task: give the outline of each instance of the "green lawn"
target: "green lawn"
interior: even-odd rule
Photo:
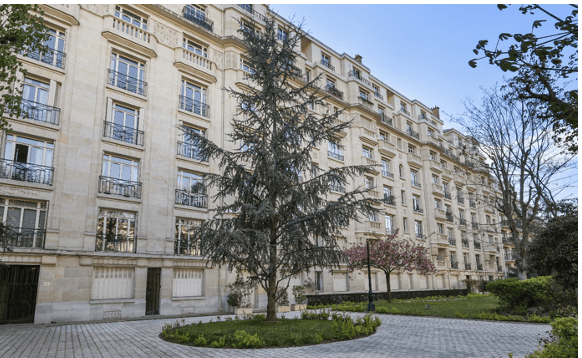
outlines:
[[[458,297],[452,298],[441,298],[441,300],[431,301],[427,301],[431,298],[422,299],[402,300],[394,300],[390,304],[386,301],[375,301],[377,313],[430,316],[495,320],[538,322],[548,323],[552,320],[548,317],[540,317],[536,315],[526,316],[503,315],[493,312],[498,306],[499,302],[498,298],[492,295],[469,295],[469,297],[459,299]],[[367,309],[367,302],[359,303],[344,302],[343,304],[326,306],[339,311],[345,311],[362,312]],[[324,306],[312,307],[307,308],[321,308]],[[430,308],[425,307],[429,304]]]

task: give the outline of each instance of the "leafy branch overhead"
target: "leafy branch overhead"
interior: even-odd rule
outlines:
[[[515,76],[510,80],[507,86],[511,89],[511,97],[519,100],[536,100],[544,105],[544,118],[553,123],[554,139],[557,143],[563,144],[571,152],[577,153],[578,101],[578,92],[577,87],[571,90],[567,89],[570,80],[577,81],[578,65],[577,47],[578,35],[578,28],[577,19],[578,9],[577,5],[563,5],[570,7],[571,11],[570,15],[562,17],[550,12],[540,5],[522,5],[519,9],[523,14],[542,15],[549,19],[534,20],[530,32],[521,34],[500,33],[494,49],[488,48],[489,40],[480,40],[473,52],[481,57],[470,60],[469,65],[475,69],[479,60],[487,59],[490,64],[497,66],[504,72],[514,72]],[[548,35],[536,35],[547,20],[554,21],[554,27],[556,31]],[[507,48],[502,48],[503,41],[510,41],[514,42]],[[507,5],[497,5],[500,10],[506,9]]]
[[[23,115],[20,105],[22,94],[21,80],[19,74],[27,75],[17,54],[44,53],[49,49],[44,42],[48,39],[48,33],[42,19],[43,12],[38,5],[22,4],[0,4],[0,94],[0,112],[10,116],[18,117]],[[8,128],[9,124],[5,118],[0,117],[0,130]]]
[[[342,166],[326,169],[313,164],[312,153],[319,147],[337,139],[351,123],[338,121],[339,111],[328,111],[318,114],[310,110],[311,106],[325,107],[327,98],[324,92],[315,85],[319,77],[307,82],[295,65],[297,50],[304,35],[300,28],[277,24],[268,19],[263,30],[251,30],[248,26],[243,30],[245,54],[250,69],[245,75],[244,83],[237,83],[237,87],[225,89],[236,107],[236,113],[226,131],[232,144],[230,150],[197,133],[189,133],[193,138],[192,144],[199,149],[200,156],[218,162],[220,173],[206,174],[204,180],[217,206],[212,210],[213,218],[204,222],[197,231],[205,257],[212,265],[226,265],[244,273],[247,279],[261,286],[268,294],[267,320],[274,320],[278,288],[287,288],[290,278],[315,267],[339,266],[344,257],[337,244],[338,228],[349,227],[349,222],[378,211],[373,204],[380,204],[365,195],[370,189],[360,187],[342,194],[331,194],[331,187],[345,187],[372,167],[368,166]],[[287,36],[278,36],[278,31],[284,31]]]

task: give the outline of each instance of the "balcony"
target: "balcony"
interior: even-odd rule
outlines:
[[[328,151],[328,157],[336,160],[343,161],[344,161],[344,158],[343,153],[340,152]]]
[[[410,117],[411,115],[409,111],[404,107],[402,107],[400,108],[400,112],[401,112],[409,116]]]
[[[183,205],[188,206],[200,208],[208,208],[208,196],[204,192],[198,193],[194,193],[190,191],[186,190],[176,189],[175,192],[175,204]]]
[[[448,240],[448,244],[452,246],[456,246],[456,239],[454,238],[449,238]]]
[[[465,263],[465,270],[471,270],[471,264],[469,263]]]
[[[209,109],[210,111],[209,105],[193,99],[179,95],[180,105],[180,109],[205,117],[209,117]]]
[[[515,261],[516,259],[516,255],[513,253],[509,253],[504,256],[506,262],[507,261]]]
[[[381,171],[383,172],[381,172],[384,177],[387,177],[393,179],[394,177],[395,176],[391,173],[387,171],[383,170]]]
[[[25,116],[29,119],[37,121],[59,125],[60,115],[60,108],[53,107],[48,105],[24,99],[22,99],[20,105],[21,113],[20,117],[24,118]]]
[[[238,4],[239,8],[240,7],[246,11],[252,16],[257,18],[264,22],[266,22],[266,16],[259,13],[256,10],[252,9],[252,5],[250,4]]]
[[[468,240],[464,239],[462,241],[462,247],[464,248],[468,248],[470,247],[469,242]]]
[[[448,212],[445,215],[447,223],[448,222],[452,222],[454,221],[452,213]]]
[[[435,210],[435,219],[439,221],[447,220],[446,219],[446,215],[444,210],[437,208]]]
[[[495,243],[491,242],[487,243],[483,243],[483,247],[485,251],[488,251],[497,252],[496,246]]]
[[[29,163],[23,163],[5,159],[0,159],[0,178],[39,184],[53,185],[54,167],[45,166]]]
[[[395,206],[395,197],[391,195],[390,196],[384,195],[384,196],[383,200],[386,205]]]
[[[477,263],[476,266],[477,270],[479,271],[483,271],[483,265],[481,263]]]
[[[103,176],[99,176],[99,186],[98,190],[100,193],[123,196],[125,197],[139,199],[141,198],[141,183],[126,180]]]
[[[442,197],[444,194],[442,185],[436,184],[437,183],[432,183],[432,191],[435,196],[437,196]]]
[[[419,139],[419,133],[415,131],[410,128],[408,128],[406,132],[406,133],[414,138]]]
[[[451,262],[451,269],[457,269],[459,268],[458,263],[459,262]]]
[[[459,221],[460,225],[465,226],[467,225],[467,220],[463,218],[462,217]]]
[[[378,98],[382,100],[384,100],[384,98],[380,93],[376,92],[374,94],[376,98]]]
[[[208,158],[204,157],[200,154],[200,150],[198,146],[193,145],[189,143],[178,141],[177,154],[184,157],[193,159],[205,162],[208,162]]]
[[[46,235],[46,230],[42,229],[35,229],[20,227],[7,227],[6,233],[7,245],[11,247],[19,247],[40,248],[44,248],[45,239]]]
[[[381,115],[380,113],[380,118],[381,122],[389,126],[393,126],[393,118],[389,117],[382,113]]]
[[[53,49],[48,49],[47,53],[41,53],[37,51],[35,52],[28,52],[25,56],[35,60],[37,60],[49,65],[57,67],[62,69],[66,69],[65,68],[66,53]]]
[[[345,94],[334,86],[329,84],[327,85],[326,86],[326,92],[335,97],[341,100],[343,100],[343,95]]]
[[[321,65],[322,65],[327,68],[335,72],[335,67],[332,65],[331,65],[329,61],[321,60],[320,61]]]
[[[464,204],[464,198],[460,197],[457,197],[457,202],[460,204]]]
[[[381,153],[391,157],[394,157],[396,153],[395,152],[395,146],[394,144],[384,140],[380,139],[379,142],[379,147],[378,149]]]
[[[121,125],[105,121],[104,132],[104,137],[140,146],[144,146],[143,145],[144,132],[139,130],[134,129],[130,127],[126,127]]]
[[[377,161],[371,158],[364,156],[362,156],[361,159],[364,164],[364,165],[373,166],[378,165]],[[376,168],[372,168],[372,171],[376,171]]]
[[[414,180],[413,181],[412,179],[411,184],[414,187],[420,188],[423,186],[420,183]]]
[[[115,71],[108,69],[109,77],[109,84],[127,91],[138,94],[144,96],[148,95],[146,92],[147,88],[147,82],[143,81]]]
[[[413,153],[407,153],[407,159],[410,165],[411,164],[416,164],[416,166],[422,166],[422,161],[421,157]]]
[[[357,79],[359,81],[364,84],[368,86],[370,86],[372,85],[370,81],[364,78],[356,71],[349,71],[348,74],[348,79],[353,78]]]
[[[107,234],[101,235],[97,234],[96,240],[95,251],[124,252],[135,252],[136,248],[137,238],[133,235],[117,235]]]
[[[445,199],[452,200],[452,196],[450,192],[446,192],[445,190],[444,195]]]
[[[366,98],[361,96],[359,97],[358,98],[358,104],[363,106],[371,110],[373,110],[374,106],[374,104]]]
[[[204,14],[196,10],[190,6],[186,5],[183,9],[183,16],[190,21],[212,32],[213,30],[213,21],[208,19]]]

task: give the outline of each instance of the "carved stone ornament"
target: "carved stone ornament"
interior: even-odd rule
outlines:
[[[229,51],[225,53],[225,68],[230,68],[237,69],[239,60],[238,61],[238,56],[235,52],[231,51]]]
[[[103,16],[110,13],[110,6],[112,5],[106,4],[81,4],[80,7],[96,14],[100,16]]]
[[[212,60],[216,66],[219,70],[222,70],[223,65],[222,64],[222,59],[223,55],[222,52],[220,52],[214,49],[212,49]]]
[[[181,37],[179,32],[165,25],[155,21],[152,21],[153,25],[153,33],[157,39],[159,43],[163,44],[171,48],[174,48],[180,46],[180,37]]]

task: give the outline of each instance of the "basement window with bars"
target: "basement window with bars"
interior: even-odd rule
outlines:
[[[190,297],[203,296],[203,276],[204,271],[200,269],[192,269],[189,268],[185,269],[174,269],[172,297]]]

